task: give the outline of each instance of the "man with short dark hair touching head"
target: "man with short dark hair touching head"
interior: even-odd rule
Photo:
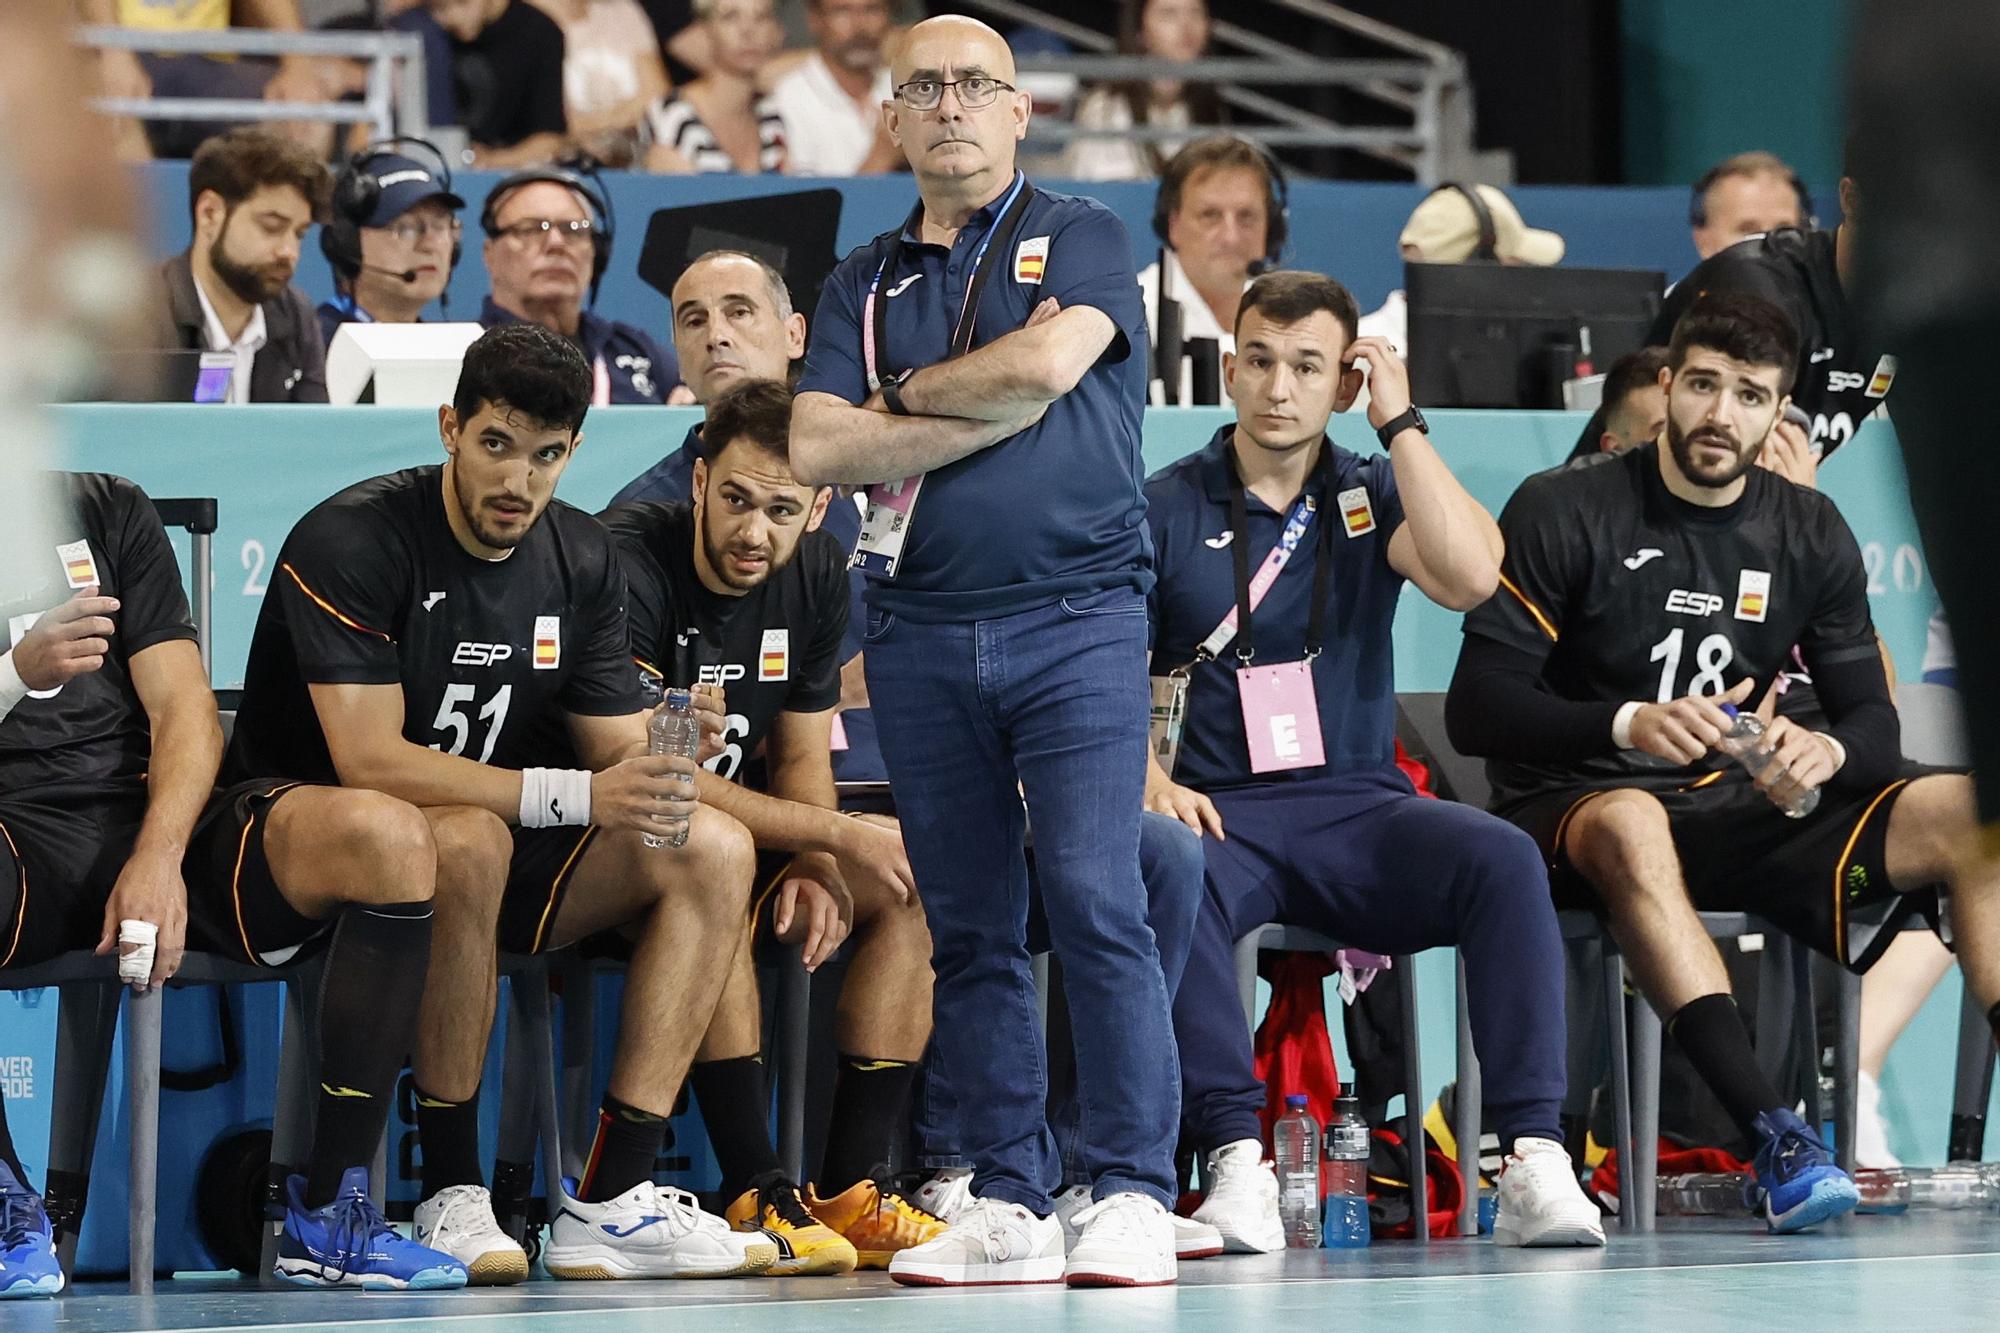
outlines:
[[[791,462],[802,481],[870,485],[870,511],[855,558],[873,580],[864,644],[878,731],[933,935],[935,1048],[951,1073],[976,1197],[940,1238],[897,1254],[889,1272],[902,1283],[1058,1282],[1128,1285],[1175,1281],[1173,1148],[1178,1107],[1168,994],[1138,867],[1146,743],[1145,594],[1151,579],[1138,464],[1148,342],[1124,227],[1098,202],[1039,191],[1014,166],[1031,110],[1004,39],[979,21],[945,16],[916,25],[898,48],[886,123],[914,172],[921,199],[902,228],[849,255],[827,280],[794,413]],[[1023,841],[1029,814],[1052,944],[1068,984],[1086,1119],[1080,1147],[1095,1197],[1067,1259],[1052,1197],[1062,1177],[1046,1120],[1042,1040],[1026,942],[1027,878]]]
[[[161,264],[150,334],[152,346],[198,351],[227,359],[227,386],[219,395],[198,394],[202,401],[251,402],[327,402],[323,343],[309,298],[291,284],[305,234],[325,215],[331,186],[324,165],[301,144],[261,129],[240,129],[205,141],[196,152],[187,177],[194,236],[187,251]]]
[[[1215,1225],[1229,1249],[1255,1253],[1284,1247],[1277,1182],[1262,1148],[1259,1113],[1267,1098],[1235,998],[1234,941],[1273,919],[1309,926],[1385,955],[1456,945],[1464,957],[1474,1033],[1485,1075],[1485,1110],[1506,1155],[1494,1235],[1502,1245],[1602,1245],[1597,1209],[1583,1196],[1562,1143],[1560,1112],[1565,1080],[1561,942],[1534,844],[1496,818],[1462,805],[1421,799],[1394,761],[1393,616],[1405,580],[1449,610],[1473,608],[1496,588],[1501,545],[1496,524],[1441,462],[1411,401],[1406,367],[1382,339],[1356,337],[1357,305],[1342,284],[1317,274],[1284,270],[1259,277],[1245,292],[1236,327],[1238,350],[1225,364],[1238,417],[1202,450],[1160,471],[1146,484],[1158,579],[1152,598],[1154,675],[1184,678],[1186,703],[1173,772],[1149,760],[1146,803],[1203,833],[1207,886],[1175,1009],[1187,1137],[1205,1157],[1206,1198],[1194,1218]],[[1369,416],[1386,454],[1361,458],[1326,437],[1330,416],[1352,404],[1365,376],[1371,386]]]
[[[1773,1232],[1797,1231],[1854,1208],[1858,1190],[1761,1070],[1698,910],[1751,911],[1853,969],[1866,970],[1914,911],[1936,912],[1941,884],[1967,984],[1983,1008],[2000,1001],[2000,867],[1978,852],[1970,780],[1907,766],[1873,628],[1859,546],[1830,500],[1755,464],[1788,400],[1799,333],[1780,308],[1737,292],[1695,302],[1668,349],[1668,419],[1662,442],[1638,446],[1592,467],[1541,473],[1524,483],[1503,512],[1502,591],[1469,616],[1446,717],[1454,745],[1489,759],[1497,812],[1535,837],[1552,870],[1557,903],[1600,911],[1638,985],[1755,1150],[1755,1200]],[[1783,671],[1795,645],[1814,677],[1828,722],[1819,732],[1780,715],[1765,727],[1754,779],[1726,751],[1735,713]]]

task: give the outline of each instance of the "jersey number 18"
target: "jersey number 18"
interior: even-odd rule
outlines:
[[[1710,634],[1701,640],[1695,650],[1696,669],[1684,692],[1677,690],[1675,684],[1682,661],[1686,630],[1676,627],[1650,649],[1649,660],[1662,663],[1657,702],[1666,703],[1685,695],[1713,695],[1723,693],[1726,688],[1722,673],[1733,660],[1733,647],[1727,636],[1720,633]]]

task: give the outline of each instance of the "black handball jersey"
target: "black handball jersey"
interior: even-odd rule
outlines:
[[[329,782],[337,780],[307,685],[346,683],[400,686],[404,703],[403,735],[410,742],[502,767],[521,768],[551,761],[531,751],[540,724],[564,713],[620,717],[643,708],[639,677],[629,653],[623,576],[609,534],[589,515],[553,500],[508,558],[488,562],[465,551],[447,525],[441,467],[431,466],[379,476],[337,493],[303,517],[285,541],[253,634],[241,710],[224,772],[231,780],[266,776]]]
[[[1718,695],[1748,676],[1756,681],[1754,700],[1784,668],[1796,644],[1807,666],[1816,669],[1877,653],[1859,546],[1831,501],[1759,467],[1749,470],[1744,493],[1730,506],[1708,510],[1673,497],[1660,477],[1657,446],[1648,443],[1591,467],[1541,473],[1523,482],[1499,518],[1506,544],[1501,590],[1467,617],[1464,629],[1541,658],[1543,687],[1563,699],[1587,702],[1666,702],[1689,694]],[[1606,784],[1668,790],[1733,762],[1717,751],[1685,767],[1633,749],[1570,763],[1488,761],[1496,806],[1544,790]]]

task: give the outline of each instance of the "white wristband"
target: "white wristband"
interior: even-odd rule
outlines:
[[[1645,705],[1640,701],[1630,701],[1621,705],[1614,717],[1611,732],[1614,745],[1621,750],[1632,748],[1631,728],[1636,715]]]
[[[523,828],[541,828],[559,826],[584,826],[590,823],[591,773],[587,770],[565,770],[533,767],[522,771],[519,823]]]
[[[1836,773],[1845,765],[1847,754],[1844,744],[1830,734],[1824,731],[1818,731],[1813,734],[1823,741],[1833,753],[1835,764],[1834,772]]]
[[[2,719],[29,694],[29,688],[20,676],[12,660],[11,649],[0,653],[0,719]]]

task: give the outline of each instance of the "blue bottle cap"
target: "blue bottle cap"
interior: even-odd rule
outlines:
[[[1309,1099],[1307,1095],[1299,1094],[1288,1094],[1285,1099],[1287,1108],[1291,1110],[1301,1110],[1307,1107]]]
[[[1725,702],[1719,705],[1720,711],[1733,720],[1738,717],[1739,711],[1735,704]]]

